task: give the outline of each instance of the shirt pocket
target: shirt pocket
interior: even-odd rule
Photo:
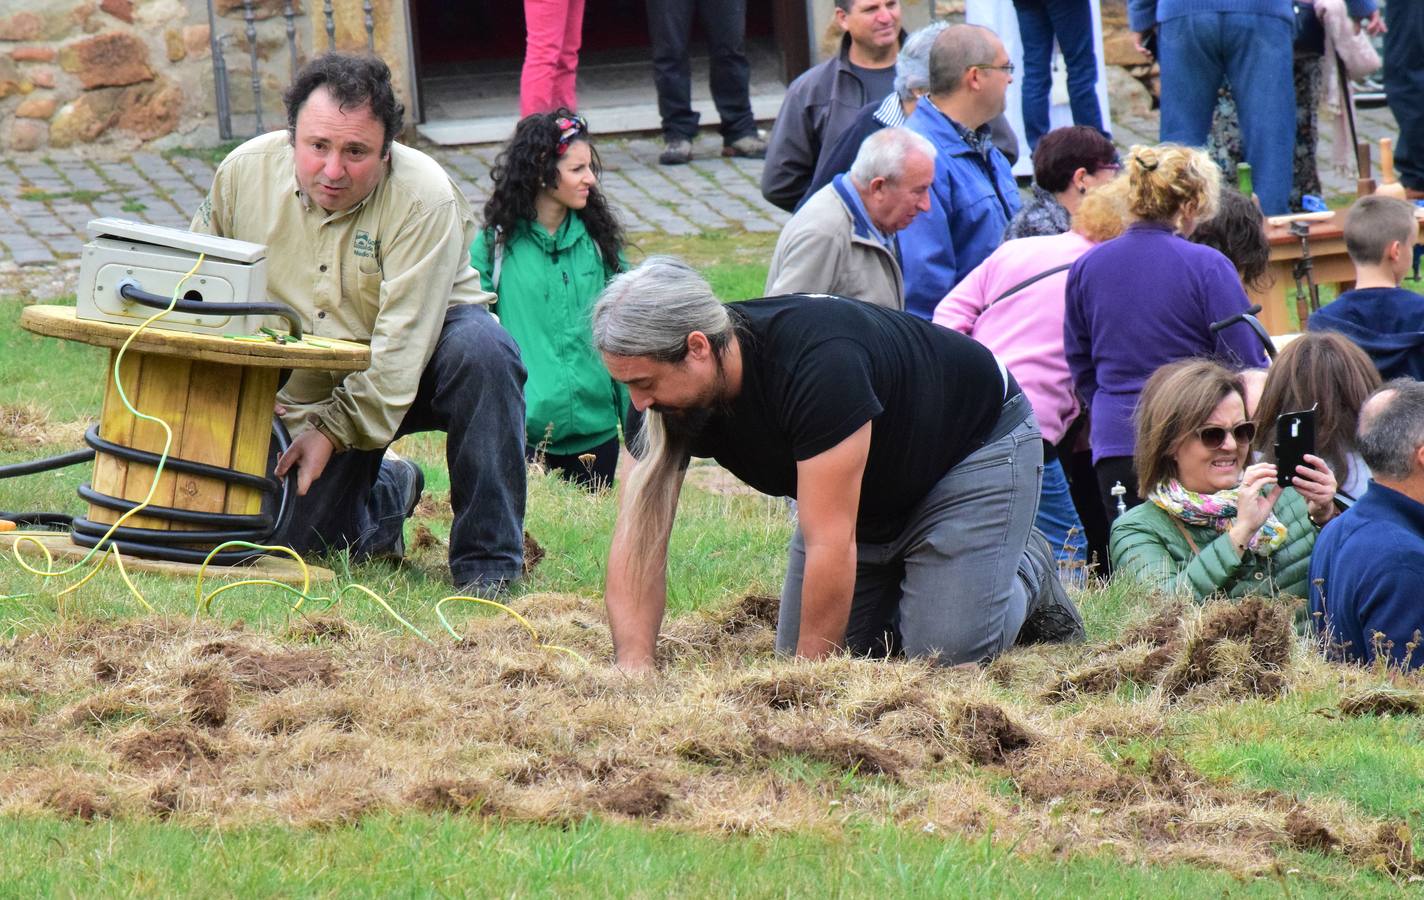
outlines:
[[[363,308],[372,309],[378,308],[380,301],[380,290],[384,275],[379,261],[371,258],[357,257],[356,284],[357,296]]]

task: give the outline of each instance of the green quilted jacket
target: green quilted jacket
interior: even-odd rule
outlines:
[[[1208,526],[1183,525],[1200,552],[1194,553],[1170,514],[1148,501],[1119,516],[1112,528],[1108,552],[1116,574],[1138,579],[1142,584],[1171,593],[1189,594],[1199,602],[1216,595],[1237,598],[1250,594],[1281,595],[1302,598],[1308,597],[1308,568],[1318,529],[1310,521],[1305,500],[1295,489],[1286,487],[1273,512],[1287,527],[1287,542],[1267,559],[1249,551],[1238,561],[1229,536]]]

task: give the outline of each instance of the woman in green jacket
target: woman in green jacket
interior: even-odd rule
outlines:
[[[1119,516],[1112,527],[1109,552],[1115,571],[1166,591],[1187,593],[1200,602],[1213,595],[1236,597],[1252,594],[1307,596],[1309,557],[1319,527],[1335,514],[1336,480],[1323,459],[1308,453],[1286,489],[1278,485],[1275,464],[1246,465],[1256,429],[1246,414],[1245,395],[1239,376],[1212,360],[1189,359],[1163,366],[1146,382],[1136,413],[1135,468],[1147,501]]]
[[[538,459],[570,480],[594,489],[611,484],[618,456],[619,426],[627,403],[625,390],[608,375],[590,337],[590,312],[608,279],[622,269],[623,231],[598,187],[599,160],[589,141],[587,121],[565,109],[522,119],[492,169],[494,189],[484,208],[484,225],[471,248],[471,260],[485,287],[498,295],[494,310],[518,344],[528,373],[526,388],[527,457]]]

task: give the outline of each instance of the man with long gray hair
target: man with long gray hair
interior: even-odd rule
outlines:
[[[1424,583],[1424,383],[1400,378],[1381,387],[1362,407],[1356,446],[1373,476],[1367,492],[1349,509],[1329,522],[1318,536],[1312,554],[1310,570],[1312,624],[1332,659],[1372,664],[1382,654],[1393,665],[1418,668],[1424,661],[1421,633],[1424,628],[1424,605],[1419,602],[1420,588]]]
[[[640,457],[625,488],[608,564],[605,596],[618,666],[630,670],[650,669],[665,607],[668,542],[689,457],[711,457],[761,493],[797,499],[799,521],[792,539],[777,631],[777,651],[815,659],[840,650],[874,657],[901,653],[947,665],[985,661],[1018,643],[1081,638],[1082,622],[1063,589],[1047,541],[1032,529],[1042,457],[1038,426],[1016,382],[987,349],[968,338],[894,310],[842,298],[793,295],[724,305],[697,272],[674,258],[653,258],[611,281],[593,312],[593,338],[612,376],[627,385],[633,405],[646,414]]]
[[[904,294],[896,234],[929,207],[929,189],[934,176],[935,147],[923,137],[902,127],[880,130],[866,139],[849,172],[837,176],[810,199],[783,227],[768,270],[765,292],[768,296],[792,293],[834,294],[903,310]]]

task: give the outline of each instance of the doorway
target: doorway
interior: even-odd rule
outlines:
[[[519,0],[475,0],[461,5],[425,0],[409,0],[421,134],[438,143],[481,143],[505,140],[518,118],[518,92],[525,40],[523,5]],[[645,0],[587,0],[578,78],[580,108],[599,132],[656,130],[659,125],[652,76]],[[805,0],[774,0],[770,3],[748,2],[747,44],[754,112],[760,120],[775,117],[786,82],[805,68],[809,59]],[[699,28],[695,26],[691,54],[694,107],[701,112],[704,125],[717,121],[707,85],[708,61]]]

